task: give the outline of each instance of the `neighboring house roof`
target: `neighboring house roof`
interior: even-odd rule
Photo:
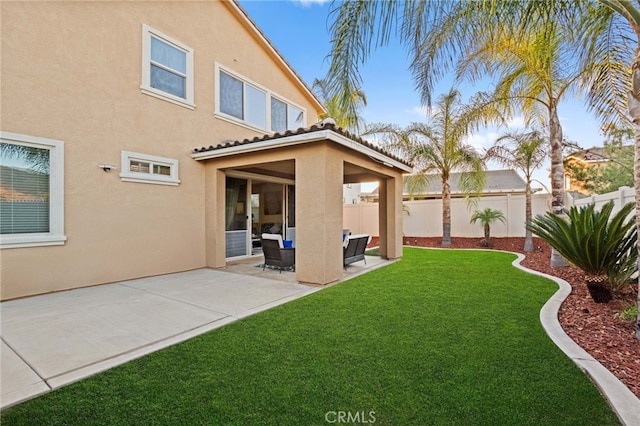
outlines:
[[[299,87],[312,103],[314,103],[318,111],[322,113],[327,113],[326,109],[322,103],[315,94],[298,74],[257,25],[250,17],[248,13],[241,7],[237,0],[222,1],[248,30],[253,33],[258,43],[262,45],[270,56],[275,60],[277,64],[285,73],[290,75],[292,79]]]
[[[525,192],[526,186],[526,182],[515,170],[509,169],[507,170],[496,170],[486,171],[486,183],[483,193]],[[439,175],[434,175],[429,179],[426,189],[420,194],[440,194],[442,191],[442,184]],[[461,194],[465,191],[461,190],[460,182],[461,173],[451,173],[449,181],[451,190],[451,194]],[[409,193],[406,184],[403,193]]]
[[[593,147],[588,149],[584,150],[577,151],[568,155],[565,159],[574,158],[581,161],[588,162],[599,162],[608,161],[609,158],[605,151],[604,147]]]
[[[526,182],[515,170],[511,169],[505,170],[492,170],[486,171],[486,184],[482,194],[524,193],[526,189]],[[442,183],[438,174],[432,174],[426,182],[426,186],[422,192],[411,194],[416,197],[435,196],[441,196],[442,192]],[[451,196],[458,196],[464,193],[460,186],[460,177],[462,173],[452,173],[449,180],[451,192]],[[410,196],[410,191],[406,181],[403,190],[403,196]],[[378,192],[377,188],[369,195],[376,197]]]
[[[321,122],[306,128],[300,128],[294,131],[290,129],[283,133],[266,134],[261,137],[255,137],[251,139],[238,140],[194,149],[191,157],[200,160],[237,154],[313,142],[324,140],[329,140],[360,152],[385,165],[397,167],[406,172],[412,171],[412,164],[400,158],[389,153],[381,148],[358,137],[329,122]]]

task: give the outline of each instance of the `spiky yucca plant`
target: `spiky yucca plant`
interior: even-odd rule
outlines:
[[[636,244],[637,240],[637,230],[635,226],[635,216],[628,217],[635,207],[633,203],[626,204],[616,214],[612,215],[614,204],[612,200],[597,211],[594,204],[581,208],[573,207],[569,210],[565,210],[567,216],[561,217],[549,212],[544,215],[538,215],[528,227],[536,235],[551,245],[567,260],[584,271],[586,284],[592,297],[596,303],[606,303],[612,298],[609,283],[615,273],[619,274],[621,265],[630,264],[629,257],[637,258]]]

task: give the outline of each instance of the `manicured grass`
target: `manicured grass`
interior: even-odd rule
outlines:
[[[548,338],[539,324],[539,310],[557,288],[553,282],[521,272],[510,265],[515,255],[492,252],[406,249],[402,261],[230,325],[3,411],[1,424],[224,424],[321,425],[336,421],[339,410],[368,423],[402,425],[606,425],[619,423],[592,383]]]

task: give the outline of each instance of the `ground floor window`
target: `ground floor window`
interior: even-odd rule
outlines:
[[[180,183],[178,175],[178,160],[126,151],[122,151],[121,156],[121,163],[122,171],[120,176],[123,181],[145,183],[171,185],[177,185]]]
[[[63,142],[56,140],[5,132],[0,132],[0,248],[8,248],[63,244],[66,239],[64,235],[63,203],[64,181],[64,162]]]

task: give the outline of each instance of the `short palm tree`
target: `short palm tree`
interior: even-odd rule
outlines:
[[[491,224],[497,221],[501,221],[503,223],[507,223],[504,214],[499,210],[494,210],[490,208],[486,208],[483,210],[479,210],[474,213],[471,218],[470,223],[475,223],[479,220],[482,225],[484,230],[484,239],[481,243],[482,246],[490,247],[490,232]]]
[[[620,274],[620,268],[634,267],[636,258],[637,230],[635,226],[635,216],[629,217],[635,207],[633,203],[626,204],[613,216],[614,204],[612,200],[597,211],[594,203],[580,209],[575,206],[566,212],[567,216],[562,217],[549,212],[544,215],[538,215],[529,226],[532,232],[551,245],[567,260],[584,271],[586,284],[595,303],[606,303],[612,298],[609,281]]]

